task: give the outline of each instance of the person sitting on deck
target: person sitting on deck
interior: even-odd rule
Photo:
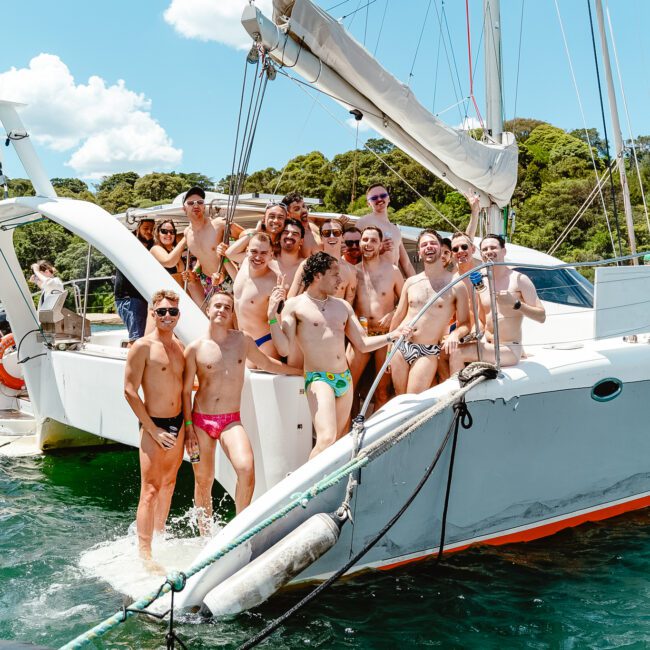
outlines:
[[[249,241],[246,259],[242,263],[234,283],[233,289],[235,301],[235,309],[239,328],[245,333],[252,336],[259,348],[270,357],[278,360],[279,356],[272,339],[267,318],[267,309],[270,295],[277,284],[279,277],[269,264],[273,257],[271,240],[268,234],[258,231]]]
[[[354,347],[362,353],[369,353],[387,345],[403,333],[410,337],[410,328],[372,337],[366,335],[351,307],[345,300],[335,297],[338,287],[342,282],[339,262],[326,252],[318,252],[308,258],[303,268],[304,293],[286,300],[286,291],[280,281],[274,288],[268,304],[268,316],[274,343],[281,355],[286,356],[296,340],[304,355],[305,388],[316,435],[316,444],[310,455],[311,459],[344,435],[352,404],[351,376],[345,353],[346,335]],[[285,304],[280,315],[278,309],[285,299]]]
[[[336,219],[330,219],[321,223],[320,232],[324,251],[336,259],[339,263],[339,269],[341,276],[341,281],[335,293],[336,297],[344,298],[349,304],[353,303],[357,287],[357,276],[355,267],[351,265],[342,258],[341,249],[343,234],[343,226],[340,220]],[[304,291],[305,287],[302,281],[304,264],[303,261],[302,266],[296,274],[292,285],[288,293],[288,297],[293,297]]]
[[[373,212],[359,219],[356,225],[361,230],[371,225],[381,228],[383,235],[382,255],[384,255],[399,268],[405,277],[413,276],[415,272],[407,253],[402,240],[401,232],[398,226],[390,222],[388,215],[388,207],[390,203],[390,195],[384,184],[376,183],[368,187],[366,194],[367,203]]]
[[[400,270],[385,256],[381,256],[382,233],[380,229],[374,226],[369,226],[362,231],[361,242],[362,262],[356,267],[357,277],[357,290],[353,306],[357,318],[365,317],[368,329],[368,334],[372,336],[387,333],[397,304],[400,298],[404,280]],[[371,356],[357,351],[351,344],[347,349],[347,357],[355,388]],[[374,397],[375,410],[379,408],[388,401],[391,387],[391,374],[385,373],[378,384]],[[381,348],[374,352],[374,368],[377,373],[386,359],[386,348]]]
[[[460,339],[469,333],[469,302],[465,285],[459,282],[450,290],[439,297],[435,304],[428,309],[414,326],[413,340],[401,344],[391,362],[393,384],[397,394],[419,393],[430,388],[435,377],[440,353],[442,349],[449,353],[456,349]],[[424,271],[406,280],[391,325],[393,329],[402,323],[409,323],[427,302],[431,298],[442,290],[452,279],[452,274],[444,269],[441,254],[441,238],[435,230],[427,228],[420,233],[417,242],[418,253],[424,265]],[[449,324],[453,317],[459,325],[449,334]]]
[[[182,345],[174,335],[174,329],[179,320],[178,295],[170,290],[160,290],[153,295],[151,305],[152,316],[155,321],[155,328],[151,333],[137,340],[130,349],[126,361],[124,385],[125,398],[140,423],[140,450],[141,488],[136,520],[140,554],[149,570],[159,573],[164,571],[152,559],[152,543],[153,531],[163,533],[169,511],[178,470],[182,461],[184,436],[182,398],[184,361]],[[143,400],[138,392],[141,387],[143,392]]]
[[[210,323],[206,335],[190,344],[186,349],[183,394],[183,408],[186,431],[186,446],[190,454],[198,447],[200,454],[199,462],[193,464],[195,480],[194,503],[200,509],[199,526],[202,534],[209,534],[213,510],[211,493],[215,475],[215,458],[216,446],[219,441],[237,476],[235,495],[236,514],[240,512],[251,502],[255,484],[255,476],[253,452],[240,418],[240,406],[245,374],[245,359],[250,359],[257,368],[271,372],[300,376],[302,371],[270,358],[261,352],[251,337],[234,328],[234,298],[230,293],[216,292],[209,301],[207,312]],[[192,403],[195,376],[198,376],[199,388]]]
[[[546,317],[545,310],[538,298],[534,285],[528,277],[503,265],[495,265],[493,269],[494,285],[498,324],[500,365],[505,366],[516,365],[523,355],[522,334],[522,324],[524,316],[543,324]],[[486,339],[462,345],[450,351],[450,369],[453,374],[462,369],[465,363],[478,360],[496,363],[496,353],[494,323],[495,317],[492,311],[490,292],[485,281],[483,288],[477,290],[479,306],[479,318],[485,324]],[[505,241],[501,235],[489,234],[481,240],[480,251],[485,262],[504,263],[506,252]]]

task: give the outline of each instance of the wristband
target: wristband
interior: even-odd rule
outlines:
[[[277,319],[278,318],[274,318],[268,321],[269,326],[270,325],[276,324],[278,322]]]
[[[192,420],[189,420],[185,421],[185,426],[193,425],[193,421]]]
[[[226,257],[224,255],[223,260],[223,262],[226,263],[230,263],[230,260]]]

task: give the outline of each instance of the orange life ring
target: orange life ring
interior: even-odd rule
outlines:
[[[22,390],[25,386],[23,379],[19,377],[15,377],[7,372],[2,363],[2,358],[6,350],[15,346],[15,340],[13,334],[8,334],[0,339],[0,382],[10,388],[16,390]]]

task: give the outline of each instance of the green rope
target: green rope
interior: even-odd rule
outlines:
[[[200,562],[192,566],[185,574],[188,579],[215,562],[299,506],[306,507],[309,501],[321,493],[337,484],[346,476],[369,463],[370,459],[367,455],[350,461],[315,484],[307,490],[294,496],[288,504],[213,553]],[[128,610],[117,612],[63,646],[59,650],[71,650],[85,647],[90,642],[97,639],[122,623],[128,618],[142,611],[160,597],[171,590],[173,584],[177,584],[179,575],[172,572],[164,585],[135,602]]]

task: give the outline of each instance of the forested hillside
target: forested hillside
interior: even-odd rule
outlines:
[[[420,227],[431,226],[448,232],[451,227],[440,214],[461,229],[468,220],[468,206],[464,198],[384,139],[367,140],[367,148],[340,153],[329,160],[317,150],[289,160],[283,169],[269,168],[250,172],[243,191],[282,194],[292,191],[323,200],[320,210],[363,215],[367,211],[363,189],[379,179],[391,189],[391,218],[398,223]],[[515,133],[519,146],[519,178],[512,202],[516,215],[516,229],[511,238],[513,242],[545,251],[550,248],[591,193],[595,185],[594,160],[599,175],[607,174],[606,149],[597,129],[566,131],[544,122],[532,119],[517,119],[505,124],[507,129]],[[200,173],[154,173],[139,177],[134,171],[105,177],[93,188],[76,178],[56,178],[51,180],[59,195],[96,202],[111,213],[123,212],[130,207],[145,207],[168,202],[191,185],[227,192],[229,178],[216,180]],[[44,221],[19,229],[15,235],[19,259],[25,271],[39,257],[52,260],[64,280],[85,276],[86,244],[57,225]],[[597,196],[555,254],[568,262],[609,257],[614,254],[601,199]],[[650,249],[650,242],[639,178],[646,192],[650,186],[650,136],[640,136],[637,141],[638,173],[630,155],[626,160],[639,250]],[[624,252],[627,248],[618,174],[613,170],[614,193],[608,180],[603,189],[603,196],[618,253],[618,241],[613,208],[615,194]],[[105,285],[93,301],[95,310],[110,310],[112,306],[111,288]],[[31,183],[17,177],[9,182],[10,196],[33,194]],[[92,262],[92,275],[111,274],[112,266],[96,252]]]

